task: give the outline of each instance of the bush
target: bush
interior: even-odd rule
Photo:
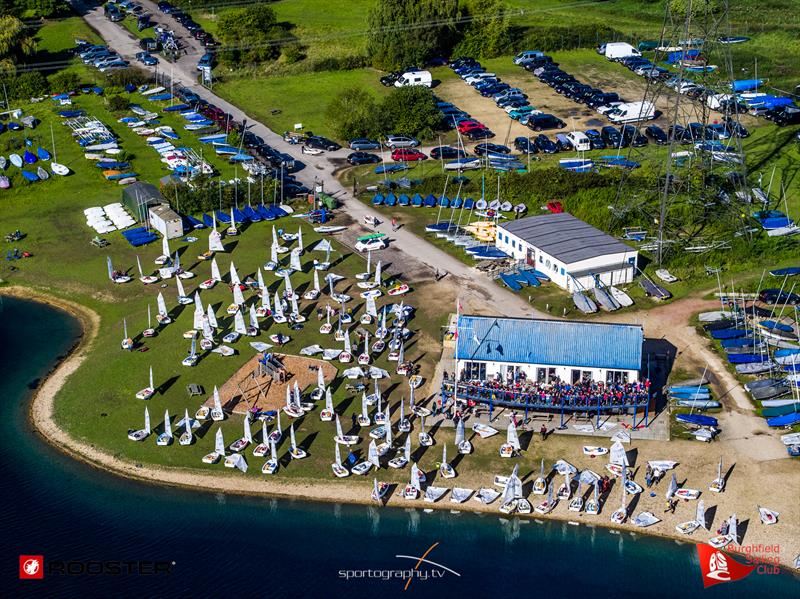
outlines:
[[[111,96],[108,100],[108,105],[109,109],[113,112],[122,112],[128,109],[130,104],[127,98],[122,96],[117,95]]]
[[[138,87],[139,86],[148,83],[152,80],[152,75],[148,72],[136,67],[122,69],[109,71],[103,74],[106,87],[112,87],[123,88],[130,83]]]
[[[48,88],[47,81],[40,71],[32,71],[23,73],[13,78],[11,88],[10,95],[15,98],[28,100],[35,97],[40,97],[48,93]]]
[[[59,71],[48,78],[51,93],[66,93],[77,89],[80,85],[80,80],[78,74],[73,71]]]
[[[546,52],[594,47],[603,42],[628,38],[623,33],[608,26],[590,23],[586,24],[576,24],[568,27],[550,26],[540,26],[530,29],[521,37],[521,41],[515,49],[520,50],[528,48],[534,48]]]
[[[414,86],[393,89],[380,105],[379,113],[380,117],[378,133],[399,133],[428,139],[433,138],[437,129],[441,123],[442,114],[436,105],[436,100],[432,90],[426,87]]]
[[[377,103],[372,95],[363,89],[354,87],[343,90],[334,98],[328,107],[326,115],[332,126],[334,132],[339,139],[345,140],[372,135],[376,128]]]
[[[301,44],[294,42],[296,43],[290,43],[283,47],[282,56],[286,64],[293,64],[305,58],[304,48]]]

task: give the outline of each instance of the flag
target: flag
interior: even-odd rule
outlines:
[[[706,544],[698,544],[697,548],[701,571],[703,578],[704,588],[725,582],[731,582],[745,578],[755,570],[755,566],[746,565],[732,559],[727,555]]]

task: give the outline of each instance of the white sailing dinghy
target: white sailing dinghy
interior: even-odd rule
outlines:
[[[249,325],[245,331],[246,335],[253,337],[258,336],[260,329],[255,306],[251,304],[249,311]]]
[[[151,338],[156,336],[156,330],[152,327],[151,322],[151,311],[149,303],[147,307],[148,317],[148,323],[147,328],[142,331],[142,336],[145,338]]]
[[[610,457],[609,462],[606,466],[607,470],[616,476],[620,476],[629,467],[629,463],[625,449],[620,441],[616,441],[612,446],[610,452]]]
[[[520,451],[520,442],[517,433],[516,426],[512,420],[510,420],[507,429],[507,438],[506,443],[502,444],[499,451],[500,457],[505,458],[510,458]]]
[[[287,322],[287,318],[285,315],[283,307],[283,303],[279,295],[278,291],[276,291],[274,297],[274,308],[272,316],[273,322],[277,324],[283,324]]]
[[[158,282],[159,278],[157,276],[149,275],[144,275],[141,264],[139,256],[137,254],[136,259],[137,263],[137,267],[139,274],[139,279],[144,285],[148,285],[153,283]]]
[[[331,392],[329,388],[325,388],[325,407],[320,413],[320,420],[324,422],[328,422],[333,420],[334,415],[334,411]]]
[[[351,343],[349,330],[345,330],[343,339],[344,345],[344,350],[340,353],[338,358],[341,363],[348,363],[352,361],[352,352]]]
[[[377,470],[380,466],[376,443],[373,439],[369,444],[367,460],[361,462],[352,467],[351,473],[358,475],[366,475],[374,465]]]
[[[116,284],[123,284],[131,281],[131,277],[123,273],[115,271],[113,268],[113,265],[110,256],[107,256],[107,268],[108,276],[111,281]]]
[[[363,351],[358,355],[357,362],[360,365],[369,365],[371,361],[369,346],[369,332],[365,330],[364,337],[364,342]]]
[[[275,441],[271,438],[269,442],[270,446],[271,458],[264,463],[262,467],[262,473],[265,474],[271,475],[276,473],[279,467],[279,463],[277,458]]]
[[[518,463],[512,473],[505,481],[499,511],[505,514],[510,514],[516,511],[518,507],[519,499],[516,492],[516,481],[519,480],[517,476],[518,470]],[[521,480],[520,483],[520,489],[519,496],[521,496]]]
[[[594,484],[594,488],[592,497],[586,502],[585,508],[585,512],[590,515],[598,515],[600,511],[599,488],[599,480],[595,480]]]
[[[708,540],[708,544],[717,549],[722,549],[731,543],[738,544],[738,521],[735,514],[732,514],[727,522],[726,532],[717,535]]]
[[[534,511],[538,514],[545,515],[551,512],[555,507],[559,500],[553,496],[553,485],[548,483],[547,490],[547,496],[545,500],[540,503],[536,506]]]
[[[488,505],[494,502],[501,494],[500,492],[490,488],[480,488],[473,498],[476,501],[485,505]]]
[[[235,452],[243,451],[253,441],[251,431],[249,418],[246,415],[243,422],[243,436],[232,443],[229,447],[230,451]]]
[[[443,449],[442,456],[442,461],[439,467],[439,472],[442,477],[446,479],[453,478],[457,476],[456,472],[452,466],[447,460],[447,454],[446,450],[447,444],[443,442],[442,449]]]
[[[759,513],[762,524],[767,525],[775,525],[778,521],[779,513],[771,509],[760,506],[758,506]]]
[[[404,445],[403,450],[403,454],[395,457],[388,462],[389,467],[396,469],[400,469],[405,467],[410,461],[411,447],[411,441],[410,436],[407,436]]]
[[[568,471],[565,474],[565,482],[561,484],[557,492],[557,499],[569,500],[572,495],[572,473]]]
[[[625,483],[627,479],[627,468],[623,468],[621,474],[622,478],[621,493],[621,504],[620,508],[614,511],[611,516],[612,523],[619,525],[623,524],[627,519],[628,512],[626,503],[627,493]]]
[[[392,448],[392,430],[390,413],[390,409],[387,405],[387,412],[384,418],[384,424],[381,426],[384,430],[384,442],[377,446],[378,452],[381,457],[385,456]]]
[[[404,403],[404,396],[401,399],[400,411],[400,415],[398,423],[398,430],[403,433],[408,433],[411,429],[411,424],[409,419],[405,416]]]
[[[577,488],[574,497],[570,501],[568,505],[568,511],[579,512],[583,509],[584,500],[581,491],[582,484],[579,478]]]
[[[277,248],[277,242],[273,241],[270,252],[270,260],[264,264],[264,269],[269,272],[272,272],[277,270],[279,266],[279,262]]]
[[[149,412],[146,406],[145,408],[144,417],[144,428],[136,430],[130,429],[127,436],[129,440],[134,441],[142,441],[151,434],[151,428]]]
[[[154,395],[155,391],[152,366],[150,366],[149,375],[149,386],[143,389],[136,393],[136,398],[142,400],[148,400]]]
[[[192,444],[193,440],[193,436],[191,428],[192,426],[192,422],[190,418],[189,419],[188,409],[185,409],[184,424],[185,429],[179,438],[179,444],[182,446],[187,446]]]
[[[228,468],[238,468],[241,472],[246,473],[248,468],[248,465],[245,458],[243,454],[237,453],[227,455],[224,462],[224,466]]]
[[[371,498],[376,501],[381,501],[387,492],[389,488],[389,483],[383,482],[378,483],[377,479],[373,479],[373,489],[371,493]]]
[[[488,438],[496,434],[498,434],[498,430],[490,426],[480,423],[476,423],[472,425],[472,430],[476,433],[483,439]]]
[[[359,273],[354,276],[359,281],[365,281],[371,278],[371,251],[368,251],[367,254],[366,268],[366,272]]]
[[[425,431],[425,427],[424,416],[420,416],[420,431],[418,435],[420,445],[424,447],[431,447],[434,443],[433,437]]]
[[[261,443],[254,447],[253,452],[253,457],[264,457],[269,449],[269,439],[266,418],[262,422],[262,426]]]
[[[205,280],[199,284],[199,289],[207,290],[213,288],[217,283],[222,281],[222,279],[216,259],[212,257],[211,266],[211,274],[210,278]]]
[[[460,418],[456,427],[455,443],[459,453],[463,455],[466,455],[471,453],[473,449],[471,442],[465,439],[465,428],[464,419]]]
[[[387,422],[387,413],[383,411],[382,406],[382,397],[380,393],[377,393],[377,404],[376,411],[373,417],[373,421],[375,424],[382,425]]]
[[[357,418],[357,423],[361,426],[370,426],[371,422],[368,413],[367,397],[365,392],[362,392],[361,411],[360,415]]]
[[[336,423],[336,435],[333,440],[338,444],[347,445],[354,445],[359,442],[359,437],[355,435],[344,435],[338,413],[335,415]]]
[[[290,423],[290,449],[289,453],[293,459],[303,459],[307,456],[307,452],[302,448],[297,446],[296,441],[293,423]]]
[[[718,465],[717,473],[717,477],[712,481],[709,487],[709,490],[716,493],[723,493],[725,486],[725,479],[722,474],[722,458],[720,458]]]
[[[225,416],[222,408],[220,396],[217,388],[215,385],[213,392],[213,407],[210,411],[210,414],[213,421],[220,421],[224,420]]]
[[[295,404],[293,395],[290,387],[287,384],[286,391],[286,405],[282,407],[282,411],[287,414],[291,418],[301,418],[304,414],[303,410],[299,406]]]
[[[472,489],[455,487],[452,489],[450,501],[453,503],[463,503],[469,499],[475,491]]]
[[[661,521],[660,519],[650,512],[647,511],[643,511],[636,516],[633,521],[633,524],[637,527],[643,528],[651,526]]]
[[[403,498],[409,500],[414,500],[418,499],[421,492],[420,472],[417,463],[412,463],[410,481],[405,487],[402,493]]]
[[[339,478],[343,478],[349,476],[350,474],[349,470],[342,465],[341,461],[341,457],[339,444],[335,444],[335,461],[331,464],[332,470],[335,476]]]
[[[161,326],[167,325],[171,323],[171,319],[169,315],[163,295],[160,291],[157,297],[158,314],[157,315],[157,321]]]
[[[133,339],[129,337],[127,329],[127,325],[125,317],[123,318],[123,339],[121,342],[121,348],[128,351],[132,350],[134,345]]]
[[[220,458],[225,456],[225,447],[222,429],[218,427],[215,438],[215,450],[202,458],[202,462],[208,464],[214,464],[218,462]]]
[[[193,367],[197,364],[198,358],[196,351],[196,339],[192,337],[191,341],[190,352],[182,361],[183,366]]]
[[[315,301],[319,298],[321,291],[319,282],[318,271],[314,269],[313,274],[313,279],[312,287],[303,293],[303,299],[310,301]]]
[[[154,261],[156,265],[161,266],[165,265],[170,261],[171,251],[169,245],[168,240],[166,236],[162,236],[162,254],[157,257]]]
[[[277,444],[281,441],[282,437],[282,430],[280,416],[282,412],[278,411],[277,418],[276,427],[270,432],[269,437],[270,442]]]
[[[545,474],[544,458],[542,458],[540,468],[540,475],[535,480],[533,486],[532,493],[535,495],[544,495],[547,490],[547,480]]]
[[[165,409],[164,424],[164,428],[163,432],[158,435],[156,439],[156,444],[159,446],[166,446],[171,444],[173,440],[173,436],[170,422],[169,411]]]
[[[365,310],[364,314],[360,318],[360,323],[363,325],[369,325],[376,321],[378,317],[377,310],[376,302],[374,296],[367,296],[365,304]]]
[[[194,303],[194,298],[187,296],[181,279],[177,278],[175,281],[177,290],[178,298],[178,303],[182,305],[188,305]]]
[[[424,498],[424,501],[430,503],[434,503],[444,496],[448,490],[448,488],[444,487],[431,486],[426,487]]]
[[[680,533],[686,535],[690,535],[696,530],[701,527],[705,529],[706,527],[706,522],[704,504],[703,500],[701,500],[697,503],[695,519],[689,521],[677,524],[675,529]]]
[[[595,457],[607,454],[609,452],[608,448],[603,447],[599,446],[583,446],[583,451],[584,455],[587,455],[591,457]]]

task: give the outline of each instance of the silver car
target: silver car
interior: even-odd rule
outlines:
[[[386,146],[392,149],[401,148],[412,148],[420,145],[420,141],[412,137],[396,135],[388,135],[386,142]]]

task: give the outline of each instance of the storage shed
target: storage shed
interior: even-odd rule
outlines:
[[[148,211],[149,207],[167,203],[157,187],[151,184],[139,181],[132,184],[124,188],[122,194],[122,202],[128,210],[138,222],[144,222],[148,217]]]
[[[149,217],[151,226],[168,239],[172,239],[182,237],[184,233],[183,228],[183,222],[181,216],[171,209],[168,204],[161,204],[149,207]]]

